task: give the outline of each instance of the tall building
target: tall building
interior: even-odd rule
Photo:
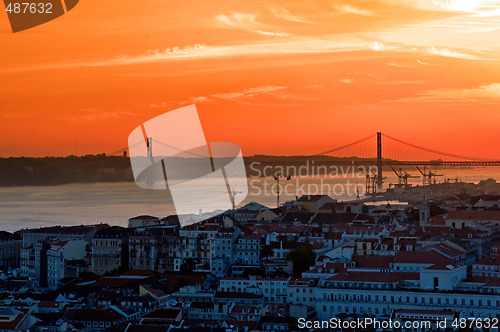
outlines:
[[[39,240],[33,245],[34,256],[35,264],[35,280],[39,286],[43,287],[47,287],[47,252],[50,247],[50,242],[46,237],[45,239]]]
[[[28,246],[30,247],[20,249],[20,257],[21,275],[22,277],[26,277],[31,281],[36,280],[35,259],[35,254],[34,247],[32,246]]]
[[[233,262],[234,246],[237,238],[241,232],[240,228],[236,227],[222,227],[217,233],[215,237],[214,254],[211,263],[211,272],[215,275],[219,277],[228,276]]]
[[[160,219],[157,217],[146,215],[142,215],[140,216],[134,217],[129,219],[129,223],[128,227],[131,228],[143,227],[148,226],[159,226],[161,223]]]
[[[232,273],[233,276],[240,276],[246,271],[254,271],[259,270],[262,266],[262,257],[261,253],[264,242],[264,235],[250,233],[248,234],[244,234],[237,239],[235,243],[233,260]]]
[[[92,272],[98,275],[102,275],[109,272],[114,271],[124,270],[128,269],[129,263],[129,235],[132,230],[118,226],[114,226],[109,228],[102,230],[96,232],[92,240],[92,249],[91,268]]]
[[[200,224],[195,224],[184,227],[179,232],[180,241],[179,250],[179,256],[175,262],[175,270],[180,271],[183,264],[193,265],[193,270],[204,271],[210,271],[210,264],[214,254],[215,238],[218,231],[222,226],[222,223],[215,221],[215,217]]]
[[[62,240],[84,240],[91,244],[95,232],[110,227],[106,224],[98,224],[94,225],[84,225],[64,227],[60,226],[47,227],[35,229],[26,229],[22,230],[23,248],[36,244],[36,242],[47,238],[53,240],[57,239]]]
[[[174,270],[174,262],[177,256],[179,241],[179,233],[178,228],[164,227],[159,228],[147,228],[136,230],[129,238],[129,267],[132,269],[148,269],[161,272]]]
[[[17,267],[20,265],[20,250],[22,247],[22,239],[19,235],[3,231],[0,231],[0,268]]]
[[[109,228],[108,224],[97,224],[95,225],[62,227],[58,226],[33,229],[28,229],[22,230],[22,239],[23,247],[20,251],[21,263],[21,276],[28,277],[40,286],[45,288],[48,284],[48,259],[48,252],[51,248],[51,243],[61,241],[77,242],[82,243],[81,247],[83,248],[81,252],[82,257],[87,257],[86,249],[83,243],[90,244],[95,233],[98,231]],[[77,274],[82,268],[80,263],[68,264],[65,272],[72,271],[71,275]]]
[[[54,290],[58,288],[58,281],[65,277],[78,277],[78,270],[75,274],[76,261],[84,261],[87,255],[87,249],[88,243],[83,240],[79,240],[73,241],[66,240],[62,241],[55,241],[50,243],[46,253],[47,257],[47,285],[49,289]],[[82,272],[85,271],[85,264],[82,264]]]

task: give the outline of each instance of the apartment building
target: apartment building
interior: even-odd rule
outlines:
[[[287,287],[289,278],[259,278],[250,276],[249,278],[221,278],[219,288],[218,286],[218,291],[223,292],[236,292],[251,293],[259,295],[262,295],[266,303],[285,303],[287,298]]]
[[[83,240],[77,240],[71,241],[67,240],[59,241],[50,242],[50,246],[47,250],[47,285],[49,289],[54,290],[59,287],[58,282],[61,279],[65,277],[78,277],[80,273],[86,271],[86,262],[84,261],[87,256],[87,250],[88,242]],[[78,272],[78,266],[82,267]],[[75,261],[80,261],[81,263],[77,262]]]
[[[131,269],[148,269],[161,272],[166,271],[171,271],[175,269],[175,261],[178,257],[179,245],[180,241],[178,229],[169,227],[155,227],[153,228],[141,228],[129,235],[128,245],[129,265]]]
[[[18,234],[0,231],[0,268],[17,267],[20,263],[20,250],[22,247],[22,238]]]
[[[192,262],[194,270],[199,271],[211,271],[211,262],[215,255],[215,239],[217,234],[223,223],[218,221],[218,218],[224,218],[222,217],[218,217],[207,220],[203,223],[190,225],[183,228],[179,231],[179,254],[174,263],[174,268],[176,271],[180,271],[183,264],[187,262]]]
[[[230,273],[234,258],[234,253],[233,249],[238,237],[241,233],[240,228],[236,227],[224,227],[219,229],[215,236],[214,243],[214,252],[213,257],[211,261],[211,273],[219,277],[228,276]]]
[[[91,271],[99,276],[109,272],[128,268],[129,262],[129,256],[128,241],[130,229],[117,226],[113,226],[96,232],[92,240],[92,248]]]

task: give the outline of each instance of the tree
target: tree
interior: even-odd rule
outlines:
[[[266,259],[274,254],[273,248],[269,245],[265,245],[261,250],[261,257],[266,258]]]
[[[195,268],[197,263],[195,259],[191,258],[187,258],[184,262],[180,267],[180,271],[183,272],[192,272]]]
[[[315,263],[316,255],[310,246],[303,246],[299,248],[290,251],[287,257],[287,260],[291,260],[293,264],[293,271],[295,275],[300,276],[303,272],[308,271],[310,266],[311,266]]]
[[[429,208],[430,212],[430,216],[432,217],[438,215],[446,214],[448,211],[442,208],[441,207],[434,204],[430,204]]]
[[[179,277],[175,283],[174,288],[175,290],[179,290],[182,287],[189,285],[189,284],[185,277],[183,276],[179,276]]]

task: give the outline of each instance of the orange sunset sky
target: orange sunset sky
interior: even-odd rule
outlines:
[[[129,133],[142,122],[170,110],[193,103],[197,106],[207,140],[235,142],[241,146],[244,154],[312,154],[351,142],[379,131],[419,145],[453,153],[500,160],[500,1],[482,0],[350,0],[260,1],[82,0],[73,10],[58,19],[32,29],[12,34],[5,12],[0,14],[0,157],[110,153],[126,146]]]

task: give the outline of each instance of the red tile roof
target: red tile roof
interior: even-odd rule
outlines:
[[[128,278],[110,277],[103,277],[98,279],[97,280],[97,284],[101,286],[113,287],[118,288],[124,287],[129,284],[136,282],[136,279],[132,278]]]
[[[490,255],[485,257],[479,261],[478,261],[473,265],[485,265],[496,266],[500,266],[500,254],[490,254]]]
[[[154,216],[146,215],[139,215],[141,216],[137,216],[129,219],[138,220],[158,220],[159,218]]]
[[[240,239],[252,239],[256,240],[264,238],[263,237],[263,235],[262,235],[251,233],[247,234],[245,234],[240,237]]]
[[[161,308],[147,314],[143,316],[143,318],[150,319],[175,320],[178,317],[181,312],[181,309],[167,309]],[[149,330],[146,328],[145,326],[145,330]]]
[[[231,298],[237,298],[237,299],[241,298],[254,299],[258,299],[262,298],[262,296],[257,294],[245,292],[223,292],[217,291],[214,296],[216,298],[226,299]]]
[[[338,274],[327,279],[327,280],[332,281],[341,281],[360,282],[383,283],[394,283],[399,282],[405,280],[419,280],[420,278],[419,273],[411,273],[393,272],[389,273],[381,272],[353,272],[351,271]]]
[[[124,273],[123,275],[128,276],[151,276],[155,275],[155,272],[151,270],[143,269],[133,269]]]
[[[40,301],[37,306],[40,308],[57,308],[59,307],[59,303],[55,301]]]
[[[464,254],[464,252],[450,246],[445,243],[438,243],[433,246],[434,249],[453,257],[454,256],[459,256]]]
[[[70,321],[116,321],[125,318],[125,317],[116,311],[112,309],[69,309],[66,314],[66,318]]]
[[[431,225],[436,226],[444,226],[446,225],[446,221],[441,217],[442,218],[432,218],[431,221]]]
[[[446,257],[437,251],[432,250],[430,251],[399,251],[396,256],[394,262],[397,263],[405,263],[426,264],[433,264],[440,263],[453,264],[452,260]]]
[[[231,311],[230,313],[233,314],[260,314],[261,310],[261,307],[259,306],[243,305],[235,305]]]
[[[384,268],[389,268],[389,264],[395,260],[395,256],[370,255],[354,255],[352,258],[352,262],[355,262],[355,268],[366,268],[375,269],[380,268],[380,269]]]
[[[371,234],[376,235],[383,231],[384,228],[382,227],[367,225],[361,225],[357,226],[352,226],[345,232],[348,234],[357,234],[355,233]]]
[[[70,241],[66,240],[58,240],[60,241],[56,241],[50,242],[50,245],[58,246],[61,247],[65,245]]]
[[[323,204],[318,210],[327,211],[333,211],[331,212],[341,211],[345,210],[345,205],[344,203],[336,202],[327,202]]]
[[[8,311],[12,311],[13,314],[17,311],[20,313],[11,321],[0,321],[0,330],[18,330],[17,328],[18,326],[26,316],[27,312],[28,314],[28,309],[12,309],[8,307],[1,309],[0,310],[0,311],[4,311],[6,308]]]
[[[469,210],[455,210],[449,212],[447,219],[452,220],[491,220],[500,221],[500,211],[489,211]]]
[[[338,239],[342,239],[342,236],[343,232],[329,232],[324,235],[325,240],[326,239],[333,240]]]
[[[437,263],[430,266],[425,269],[428,270],[452,270],[459,267],[461,266],[457,264],[455,264]]]

